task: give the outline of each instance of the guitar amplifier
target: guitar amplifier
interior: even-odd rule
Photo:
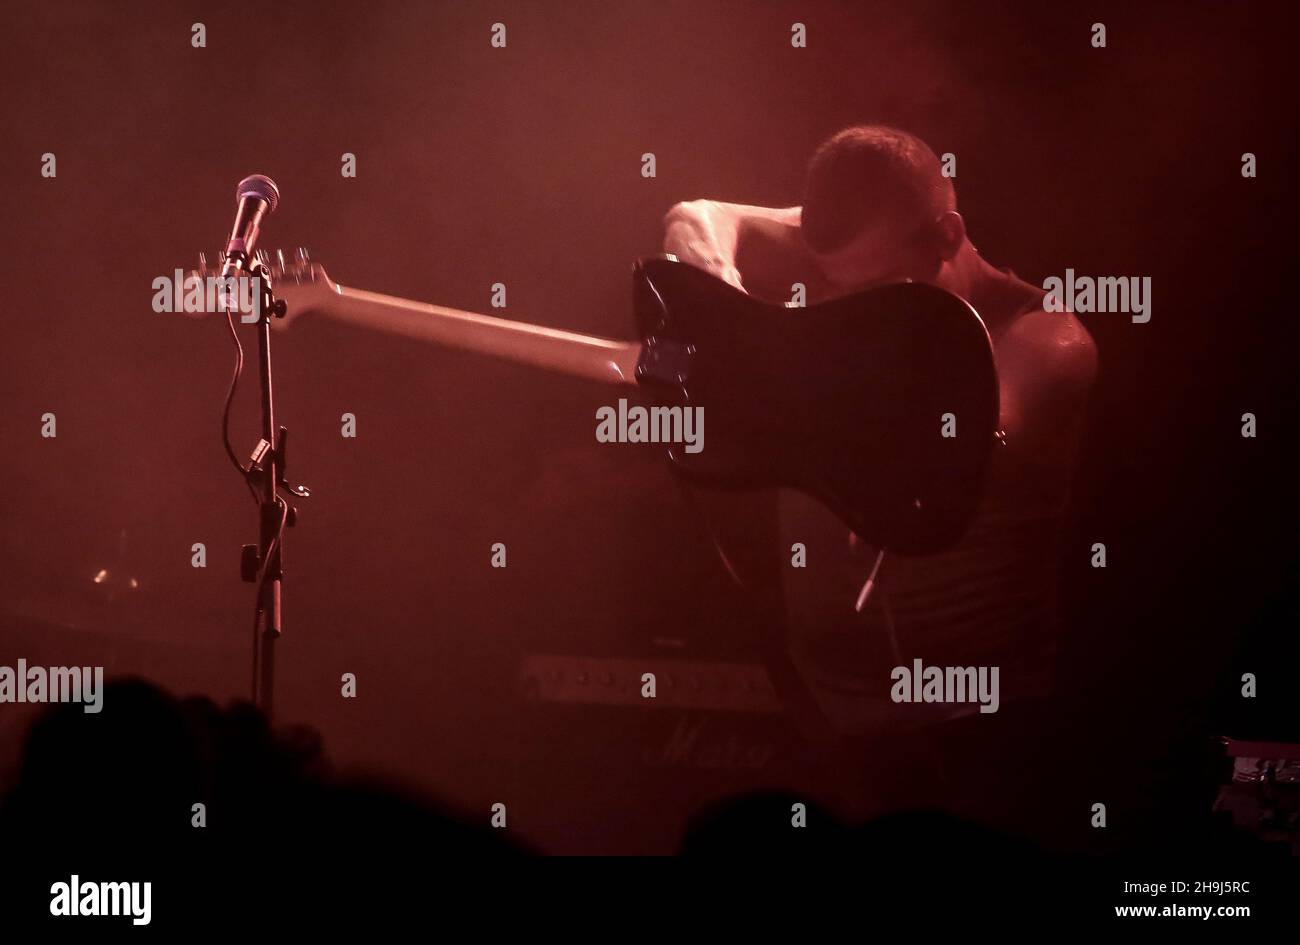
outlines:
[[[762,791],[791,789],[807,782],[809,768],[804,745],[788,719],[765,665],[751,661],[661,656],[631,658],[528,653],[517,664],[519,707],[512,772],[520,784],[527,784],[527,819],[536,827],[530,838],[546,851],[573,853],[671,853],[680,848],[688,821],[713,803]],[[643,696],[644,674],[654,674],[655,696]]]

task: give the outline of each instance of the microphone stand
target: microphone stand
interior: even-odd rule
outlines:
[[[288,430],[275,424],[270,331],[270,318],[284,316],[287,307],[283,301],[275,299],[268,269],[255,257],[246,274],[258,278],[261,291],[259,319],[257,324],[262,415],[262,435],[252,454],[246,473],[261,498],[258,544],[242,546],[241,575],[244,581],[258,584],[253,645],[252,701],[269,719],[273,709],[274,645],[283,631],[282,595],[283,583],[283,543],[285,528],[296,524],[297,511],[280,492],[281,488],[294,495],[306,497],[311,493],[302,485],[290,490],[284,479]]]

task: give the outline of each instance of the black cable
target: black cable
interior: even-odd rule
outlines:
[[[239,472],[241,478],[249,490],[255,504],[260,505],[260,498],[248,476],[247,471],[238,458],[231,443],[229,431],[231,411],[239,380],[242,374],[244,359],[242,347],[234,323],[232,310],[227,307],[226,316],[229,330],[236,349],[236,362],[224,406],[222,421],[222,442],[229,459]]]
[[[281,519],[275,535],[269,544],[266,554],[261,564],[256,581],[260,598],[262,589],[268,575],[271,563],[276,560],[279,546],[286,527],[289,511],[289,505],[285,500],[277,496],[275,501],[281,510]]]
[[[262,501],[247,472],[234,451],[229,434],[230,414],[239,379],[242,375],[243,361],[243,351],[234,324],[232,311],[228,308],[226,312],[227,322],[236,350],[236,362],[223,412],[222,429],[223,445],[228,456],[248,488],[255,504],[260,508]],[[262,561],[255,581],[258,591],[259,600],[270,569],[270,565],[275,559],[287,522],[289,511],[288,503],[277,496],[275,500],[281,511],[280,523]]]

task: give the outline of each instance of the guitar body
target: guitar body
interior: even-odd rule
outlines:
[[[890,285],[799,309],[762,303],[696,268],[664,256],[639,260],[634,269],[634,309],[644,344],[636,380],[652,387],[661,405],[704,408],[704,449],[694,454],[675,444],[668,451],[676,470],[697,483],[730,488],[787,487],[804,491],[823,503],[864,540],[906,555],[939,551],[960,539],[978,507],[999,416],[998,382],[990,339],[980,318],[967,302],[937,287],[913,283]],[[956,436],[944,436],[944,414],[952,414]]]

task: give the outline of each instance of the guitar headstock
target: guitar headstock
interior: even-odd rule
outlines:
[[[285,302],[285,316],[271,320],[272,327],[284,327],[300,315],[320,308],[328,302],[330,296],[338,292],[338,287],[320,264],[311,261],[308,251],[304,248],[298,248],[291,253],[281,250],[268,251],[258,250],[255,254],[263,272],[269,277],[275,297]],[[225,252],[218,252],[211,261],[205,254],[200,253],[198,267],[188,275],[202,279],[220,275],[225,259]]]

